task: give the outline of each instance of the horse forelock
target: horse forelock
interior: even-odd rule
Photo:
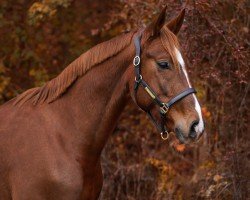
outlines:
[[[54,101],[67,91],[68,88],[80,77],[86,74],[90,70],[97,65],[112,57],[116,55],[128,46],[131,42],[134,32],[129,32],[131,33],[124,34],[116,37],[110,40],[97,45],[92,48],[84,53],[70,64],[56,77],[50,81],[45,84],[44,86],[30,89],[23,93],[17,97],[14,103],[15,105],[19,104],[20,105],[30,100],[34,105],[45,102],[50,103]]]
[[[161,30],[160,38],[163,46],[164,46],[165,49],[170,55],[175,67],[179,66],[178,55],[176,53],[176,49],[179,49],[179,45],[180,46],[177,38],[174,33],[171,32],[167,27],[168,26],[164,26]]]

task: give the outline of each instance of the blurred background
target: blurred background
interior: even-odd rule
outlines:
[[[250,53],[249,48],[250,2],[246,0],[192,0],[188,2],[179,0],[54,0],[1,0],[0,7],[0,103],[2,104],[29,88],[42,85],[47,81],[56,76],[72,61],[92,46],[109,39],[123,32],[132,30],[147,25],[164,5],[168,5],[167,14],[169,18],[174,17],[187,2],[187,9],[185,22],[179,35],[181,45],[190,66],[189,71],[193,85],[198,91],[198,96],[202,106],[202,110],[206,123],[206,134],[198,144],[188,147],[178,144],[173,136],[166,142],[162,140],[149,120],[143,112],[138,112],[138,108],[130,101],[126,108],[116,129],[109,140],[102,157],[102,162],[104,177],[104,183],[100,200],[137,200],[190,199],[249,199],[250,186],[249,115],[249,69]]]

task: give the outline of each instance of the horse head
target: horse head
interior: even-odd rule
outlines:
[[[150,117],[158,128],[161,133],[163,139],[167,137],[169,132],[174,132],[181,143],[187,143],[198,140],[204,131],[204,124],[201,112],[201,108],[195,95],[195,90],[192,88],[187,72],[188,67],[182,56],[179,41],[178,43],[177,35],[183,23],[185,12],[184,8],[177,17],[166,23],[166,6],[161,12],[154,22],[144,29],[137,32],[134,37],[134,42],[136,53],[134,60],[135,76],[130,81],[130,90],[133,98],[137,105],[143,110],[148,113]]]

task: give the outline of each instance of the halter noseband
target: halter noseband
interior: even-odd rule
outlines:
[[[134,41],[136,53],[136,56],[134,57],[133,64],[135,68],[135,83],[134,87],[135,93],[135,100],[136,98],[136,94],[139,86],[141,85],[149,95],[160,108],[159,112],[161,117],[161,122],[159,125],[151,113],[150,110],[141,109],[145,111],[153,122],[159,131],[163,140],[167,140],[169,135],[168,131],[167,131],[164,123],[166,120],[166,115],[171,106],[182,99],[191,94],[196,93],[195,89],[191,88],[189,88],[180,93],[166,103],[162,102],[159,98],[151,88],[143,79],[142,75],[140,73],[140,66],[141,58],[140,60],[141,50],[141,34],[135,36]]]

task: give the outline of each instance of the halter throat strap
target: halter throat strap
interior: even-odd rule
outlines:
[[[157,128],[160,132],[162,139],[166,140],[167,139],[169,134],[167,130],[165,125],[166,119],[166,115],[169,109],[177,102],[181,100],[187,96],[191,94],[196,93],[196,90],[192,88],[189,88],[183,91],[171,99],[166,103],[162,102],[160,99],[148,84],[144,80],[142,76],[140,71],[141,63],[141,38],[142,36],[143,35],[139,34],[134,37],[134,42],[136,54],[133,61],[134,66],[135,70],[135,83],[134,87],[135,93],[135,99],[136,99],[138,87],[141,85],[148,94],[159,107],[159,112],[161,119],[160,125],[159,123],[158,123],[151,113],[150,110],[146,110],[142,108],[141,109],[145,111],[153,122]]]

